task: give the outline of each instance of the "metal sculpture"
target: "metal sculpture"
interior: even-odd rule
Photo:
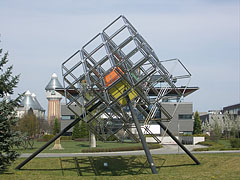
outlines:
[[[160,142],[157,138],[148,128],[149,123],[154,117],[157,111],[161,111],[164,116],[156,121],[197,164],[200,164],[198,160],[176,139],[162,122],[162,120],[170,121],[174,115],[169,113],[162,107],[161,102],[166,98],[171,98],[169,92],[174,91],[180,98],[184,96],[185,89],[179,89],[176,85],[177,81],[183,79],[190,79],[191,75],[178,59],[161,62],[151,47],[124,16],[120,16],[87,43],[62,64],[62,70],[64,82],[65,95],[68,107],[78,118],[69,125],[56,136],[17,167],[19,169],[49,145],[56,139],[66,132],[80,120],[86,121],[92,133],[96,134],[100,139],[105,140],[112,136],[122,141],[123,134],[128,136],[131,140],[137,141],[141,140],[147,159],[153,174],[158,174],[153,161],[140,125],[136,112],[146,118],[145,121],[145,130],[149,132],[152,136]],[[182,67],[186,74],[173,76],[163,65],[165,62],[177,61]],[[157,97],[153,103],[148,97],[148,91],[152,91]],[[132,133],[132,128],[136,128],[137,134]],[[162,84],[160,88],[155,85],[159,83]],[[79,108],[72,108],[72,104],[78,107]]]

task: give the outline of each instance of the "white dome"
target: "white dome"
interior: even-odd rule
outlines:
[[[26,96],[30,96],[31,94],[29,90],[27,90],[25,94]]]
[[[52,78],[57,78],[57,74],[55,73],[53,73],[52,76]]]

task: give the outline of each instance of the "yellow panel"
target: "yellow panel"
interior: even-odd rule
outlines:
[[[109,93],[116,99],[124,93],[124,90],[128,90],[130,87],[128,83],[126,81],[122,80],[113,87],[109,89]],[[132,90],[129,91],[128,95],[130,100],[134,99],[137,95],[138,96],[136,91],[132,89]],[[123,105],[126,105],[127,103],[126,99],[127,98],[123,97],[119,99],[119,103]]]

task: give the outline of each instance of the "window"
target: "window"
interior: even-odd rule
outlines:
[[[51,95],[56,95],[55,90],[52,90],[51,93]]]
[[[180,120],[185,119],[192,119],[192,114],[179,114],[179,118]]]
[[[178,132],[181,133],[184,135],[192,135],[193,134],[192,131],[184,131],[182,132]]]
[[[64,115],[60,118],[63,120],[68,120],[75,119],[75,116],[73,115]]]

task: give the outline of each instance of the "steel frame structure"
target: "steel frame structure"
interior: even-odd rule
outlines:
[[[136,110],[146,118],[145,122],[146,129],[156,140],[157,138],[148,128],[149,123],[154,117],[158,109],[165,115],[162,119],[158,119],[157,123],[161,126],[186,153],[198,164],[200,163],[171,133],[161,122],[163,120],[171,121],[173,115],[167,112],[162,106],[160,102],[166,97],[171,89],[174,89],[179,97],[183,97],[185,90],[182,93],[175,84],[177,80],[190,79],[191,75],[184,65],[177,59],[164,61],[160,61],[151,47],[124,16],[121,15],[105,28],[62,64],[62,71],[64,83],[66,102],[69,109],[76,115],[77,119],[74,121],[47,143],[23,162],[16,167],[19,169],[49,145],[66,132],[78,122],[82,120],[86,121],[92,133],[96,134],[100,139],[105,140],[111,136],[115,136],[120,141],[122,141],[121,132],[127,133],[131,140],[137,141],[141,140],[148,162],[153,174],[158,174],[147,145],[136,115]],[[173,75],[163,66],[163,62],[176,61],[183,67],[185,74],[181,75]],[[151,102],[147,95],[149,90],[153,91],[157,97],[155,101]],[[74,105],[83,110],[81,114],[70,106]],[[131,128],[134,125],[138,132],[138,136],[132,133]],[[164,85],[159,92],[155,86],[158,83]],[[70,90],[76,90],[77,95],[72,95]],[[153,75],[159,77],[155,80],[152,80]],[[130,114],[126,112],[126,108],[130,110]],[[118,123],[118,127],[112,127]]]

